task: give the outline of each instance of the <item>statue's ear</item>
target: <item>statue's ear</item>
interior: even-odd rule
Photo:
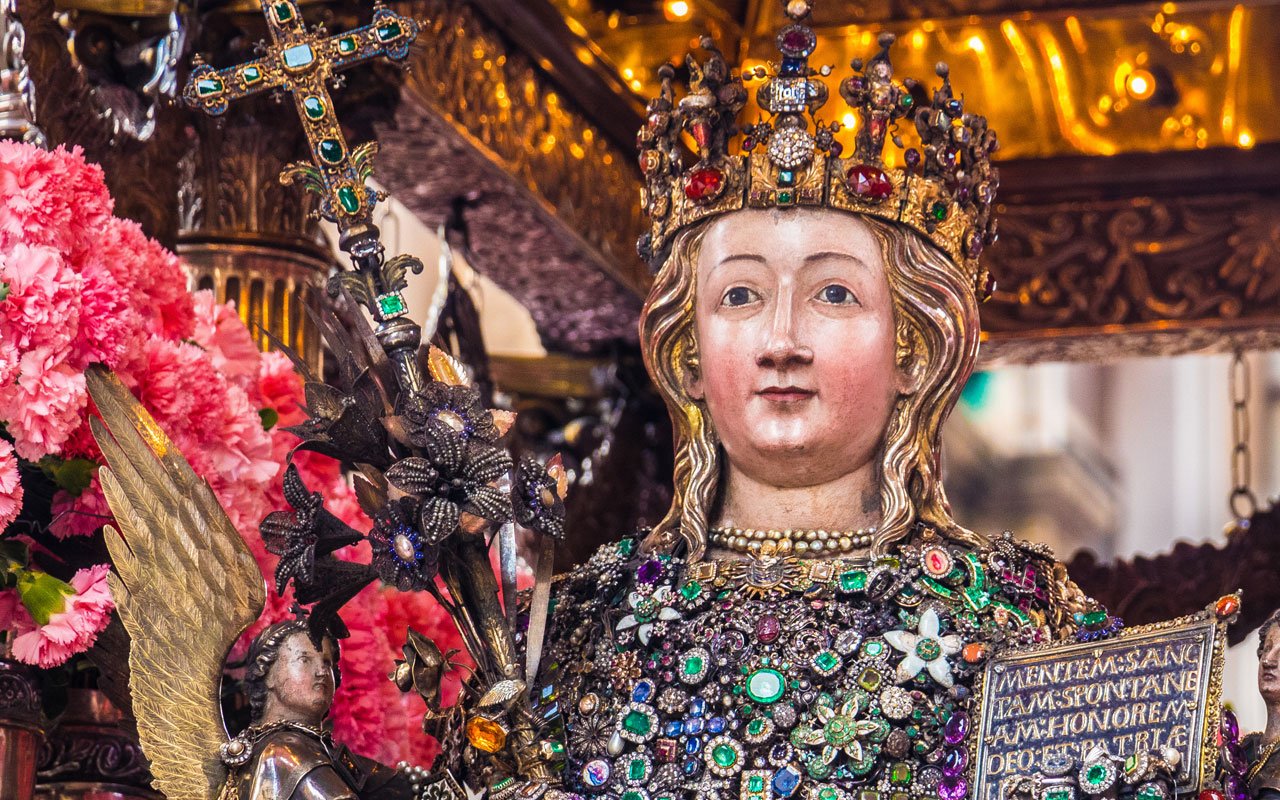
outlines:
[[[697,402],[705,399],[705,389],[703,385],[699,358],[695,352],[687,356],[680,372],[681,387],[686,395]]]
[[[918,347],[908,346],[899,348],[897,356],[897,388],[900,395],[909,396],[919,391],[924,382],[926,370],[926,359]]]

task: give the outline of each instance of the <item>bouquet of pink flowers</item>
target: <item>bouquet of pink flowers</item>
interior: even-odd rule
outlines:
[[[34,565],[75,563],[111,517],[95,476],[101,457],[86,423],[91,412],[83,371],[93,362],[109,366],[129,386],[211,487],[268,576],[274,573],[276,559],[265,548],[257,526],[270,511],[285,507],[281,483],[286,461],[298,438],[283,429],[304,419],[302,382],[283,353],[260,353],[233,308],[217,304],[209,292],[189,293],[180,261],[130,221],[114,217],[100,167],[86,163],[78,149],[47,151],[11,142],[0,142],[0,428],[0,636],[16,659],[48,669],[87,649],[110,620],[113,607],[106,579],[109,565],[90,565],[60,579]],[[343,681],[334,706],[335,733],[347,744],[383,760],[429,763],[435,746],[420,733],[421,700],[400,692],[386,677],[409,623],[439,642],[460,641],[447,616],[430,599],[369,586],[343,609],[351,637],[342,650]],[[336,460],[302,451],[293,460],[308,486],[325,493],[328,509],[355,527],[369,527]],[[22,476],[57,486],[46,514],[48,536],[32,537]],[[263,618],[246,636],[288,615],[293,598],[272,593]],[[456,678],[445,689],[457,693]]]

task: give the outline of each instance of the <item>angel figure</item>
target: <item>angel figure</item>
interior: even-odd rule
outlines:
[[[159,788],[171,799],[230,800],[390,800],[414,796],[406,776],[334,744],[324,726],[339,679],[337,638],[324,633],[316,644],[306,617],[275,623],[255,637],[248,651],[245,680],[252,714],[250,727],[230,738],[223,723],[219,694],[225,656],[241,633],[262,614],[266,594],[258,566],[206,482],[200,479],[151,417],[113,374],[94,368],[86,377],[102,418],[91,421],[108,466],[100,471],[103,489],[115,513],[120,533],[107,532],[116,572],[109,577],[123,621],[133,635],[130,654],[131,690],[141,740]]]
[[[376,762],[361,757],[333,743],[324,725],[340,675],[337,663],[338,641],[326,635],[318,648],[312,641],[305,618],[271,624],[254,639],[248,651],[245,680],[252,714],[251,725],[220,748],[220,757],[229,770],[228,789],[239,800],[337,798],[354,799],[410,797],[412,793],[407,777]]]

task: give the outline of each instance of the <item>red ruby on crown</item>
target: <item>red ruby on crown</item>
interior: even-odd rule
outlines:
[[[860,164],[852,167],[846,173],[847,184],[851,192],[860,197],[877,201],[883,200],[889,197],[893,191],[893,185],[888,175],[880,168],[867,164]]]
[[[713,167],[702,167],[694,170],[687,176],[684,187],[684,191],[687,198],[696,203],[703,204],[712,201],[722,193],[726,182],[725,175],[720,169]]]

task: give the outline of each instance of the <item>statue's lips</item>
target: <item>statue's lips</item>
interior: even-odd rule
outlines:
[[[817,392],[794,386],[790,387],[768,387],[757,392],[760,397],[775,402],[799,402],[816,396]]]

